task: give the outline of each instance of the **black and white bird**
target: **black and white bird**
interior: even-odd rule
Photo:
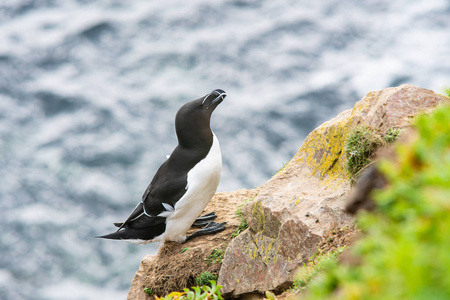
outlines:
[[[146,190],[140,202],[124,223],[114,223],[119,228],[116,232],[102,236],[100,238],[124,240],[139,243],[144,243],[152,241],[172,241],[182,243],[197,236],[215,233],[225,229],[225,223],[216,223],[212,221],[217,217],[213,212],[200,217],[199,216],[215,193],[219,183],[222,165],[222,159],[219,143],[217,138],[210,128],[210,120],[213,112],[226,96],[224,90],[216,89],[205,96],[187,103],[178,110],[175,120],[175,126],[178,144],[166,161],[159,168]],[[207,226],[187,237],[186,233],[192,225]]]

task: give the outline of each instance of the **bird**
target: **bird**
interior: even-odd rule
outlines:
[[[97,237],[106,239],[125,240],[139,244],[162,241],[167,241],[183,243],[199,236],[216,233],[225,230],[225,223],[217,223],[212,221],[217,217],[214,212],[199,217],[216,191],[220,180],[222,165],[222,157],[218,139],[211,129],[210,124],[212,114],[217,107],[227,96],[224,90],[216,89],[204,96],[183,105],[176,114],[175,121],[175,128],[178,144],[173,151],[159,168],[144,193],[141,200],[129,216],[124,222],[113,223],[118,228],[116,232]],[[189,236],[185,234],[192,226],[206,226]]]

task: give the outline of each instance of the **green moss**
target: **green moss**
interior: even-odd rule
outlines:
[[[205,271],[198,275],[195,279],[196,284],[200,286],[205,286],[210,285],[210,281],[215,281],[218,279],[218,275],[216,274],[211,273],[207,271]]]
[[[418,134],[418,139],[407,145],[396,145],[397,158],[396,162],[381,162],[380,168],[390,182],[387,188],[374,194],[378,209],[376,213],[362,213],[358,215],[358,223],[363,233],[363,237],[353,248],[353,254],[360,263],[351,265],[333,262],[324,267],[323,271],[309,284],[308,295],[304,299],[450,299],[450,143],[450,106],[443,106],[428,116],[423,116],[417,119],[414,126]]]
[[[346,168],[351,177],[352,181],[356,178],[359,172],[371,162],[370,158],[376,149],[380,147],[383,143],[381,136],[368,127],[355,127],[348,136],[344,146],[346,158]]]

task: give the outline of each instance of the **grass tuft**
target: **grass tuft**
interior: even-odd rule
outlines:
[[[211,273],[207,271],[205,271],[198,275],[195,279],[196,284],[200,286],[208,286],[211,284],[210,281],[215,281],[218,279],[218,275],[216,274]]]
[[[235,214],[236,214],[237,217],[240,218],[240,223],[237,228],[232,234],[232,238],[234,238],[236,237],[242,232],[246,229],[248,228],[248,224],[243,215],[241,208],[238,208]]]
[[[208,266],[209,266],[214,263],[216,263],[221,264],[224,257],[224,251],[220,249],[214,249],[209,256],[205,259],[207,262]]]
[[[236,237],[246,229],[247,229],[249,225],[248,224],[244,217],[242,212],[242,208],[245,204],[254,200],[254,197],[246,200],[240,205],[238,207],[235,213],[235,216],[240,219],[240,224],[239,224],[237,229],[232,233],[231,237],[234,238]]]
[[[346,158],[346,168],[351,177],[351,181],[353,182],[362,170],[371,163],[371,157],[378,148],[392,142],[396,141],[401,133],[401,129],[389,128],[383,138],[375,131],[368,127],[362,126],[353,129],[347,138],[344,146]]]
[[[349,135],[346,141],[344,146],[346,158],[347,160],[346,164],[346,168],[350,175],[352,180],[354,180],[362,169],[368,165],[371,161],[370,157],[374,152],[377,148],[383,145],[383,141],[379,134],[378,134],[368,127],[355,127]]]
[[[392,128],[389,128],[385,136],[384,135],[384,139],[387,143],[391,143],[397,140],[401,133],[401,130],[399,129],[395,129],[391,127]]]

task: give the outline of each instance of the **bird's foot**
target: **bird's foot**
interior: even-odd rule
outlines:
[[[222,231],[226,229],[226,225],[225,227],[226,222],[221,223],[217,223],[212,221],[207,226],[200,230],[187,237],[185,241],[186,242],[196,237],[205,235],[214,234]]]
[[[201,227],[207,225],[212,221],[217,218],[217,215],[214,213],[216,212],[210,212],[196,219],[192,225],[192,227]]]

